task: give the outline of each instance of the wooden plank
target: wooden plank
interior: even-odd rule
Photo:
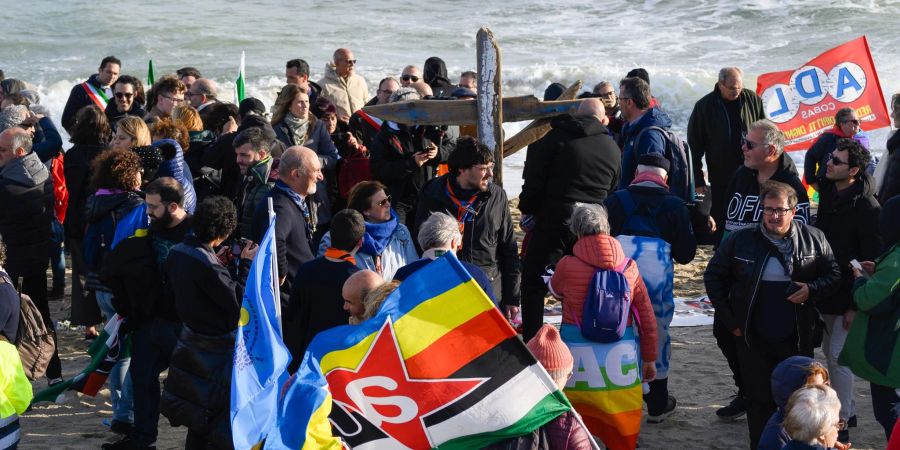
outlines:
[[[477,102],[469,100],[415,100],[381,105],[367,106],[363,108],[366,113],[382,119],[410,125],[478,125],[478,113]],[[533,96],[522,96],[502,98],[503,122],[512,122],[532,119],[551,118],[561,114],[574,114],[582,100],[552,101],[542,101]]]
[[[553,118],[542,118],[534,121],[512,137],[506,140],[503,144],[503,157],[508,157],[513,154],[545,136],[551,129],[550,123]],[[578,80],[570,86],[561,94],[557,100],[562,101],[575,99],[582,87],[582,81]]]
[[[502,186],[503,131],[502,127],[504,108],[501,91],[501,56],[499,47],[495,40],[491,31],[487,28],[480,28],[476,36],[477,56],[477,93],[476,102],[478,119],[476,124],[479,141],[486,145],[494,154],[494,182]]]

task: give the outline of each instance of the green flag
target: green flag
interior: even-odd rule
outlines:
[[[242,51],[239,73],[237,78],[235,82],[235,100],[237,104],[244,100],[245,96],[244,70],[245,64],[245,53]]]
[[[153,64],[152,58],[151,60],[150,58],[148,65],[147,80],[147,86],[148,88],[154,83],[155,79]]]

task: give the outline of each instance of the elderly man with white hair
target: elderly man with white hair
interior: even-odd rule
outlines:
[[[423,251],[421,259],[408,264],[397,271],[392,279],[402,281],[432,261],[448,253],[456,253],[462,246],[462,238],[457,220],[445,213],[433,213],[420,225],[417,240]],[[491,282],[480,267],[471,263],[460,261],[476,282],[494,303],[497,303],[493,290]]]
[[[292,283],[297,270],[301,265],[314,259],[316,255],[312,245],[313,234],[310,216],[308,198],[316,192],[317,182],[323,180],[322,167],[318,155],[311,149],[300,146],[293,146],[285,150],[281,157],[278,170],[279,178],[265,198],[255,205],[252,224],[252,231],[249,238],[255,242],[260,242],[269,226],[267,198],[271,198],[276,216],[275,233],[277,253],[278,272],[281,279],[281,302],[285,311],[289,302]]]

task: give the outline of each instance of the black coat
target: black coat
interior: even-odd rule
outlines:
[[[704,274],[704,281],[707,294],[715,309],[716,319],[725,329],[732,330],[739,327],[748,346],[754,345],[747,331],[753,329],[750,325],[762,273],[771,256],[781,257],[780,253],[762,233],[761,224],[730,233],[723,241],[710,261]],[[809,298],[805,303],[794,306],[798,340],[798,350],[804,354],[809,353],[819,345],[816,333],[820,319],[815,307],[828,293],[836,288],[840,282],[840,271],[828,242],[820,230],[794,221],[797,237],[794,247],[792,281],[807,283],[809,288]]]
[[[702,167],[702,157],[706,157],[709,181],[715,185],[727,185],[734,171],[743,164],[743,154],[739,144],[741,139],[736,139],[738,146],[734,146],[736,136],[732,136],[732,125],[724,101],[719,93],[717,84],[711,92],[696,102],[688,123],[687,140],[691,150],[695,181],[698,186],[705,185]],[[752,123],[766,117],[761,99],[751,89],[743,89],[738,100],[740,104],[740,129],[745,136]]]
[[[882,156],[885,160],[879,164],[887,164],[886,170],[881,187],[877,195],[879,202],[883,205],[894,196],[900,195],[900,132],[896,132],[887,140],[887,154]]]
[[[0,168],[0,233],[7,248],[7,257],[6,268],[12,275],[27,275],[43,272],[47,267],[52,245],[51,236],[51,223],[53,219],[53,207],[54,203],[53,186],[49,171],[36,154],[32,152],[23,157],[14,159]]]
[[[537,142],[529,146],[523,174],[524,182],[520,196],[519,208],[523,214],[538,215],[545,206],[562,203],[569,204],[579,202],[600,204],[618,186],[621,173],[621,151],[608,133],[607,128],[594,117],[574,117],[566,115],[553,119],[551,131]]]
[[[695,255],[697,242],[692,229],[689,213],[682,199],[672,194],[666,189],[660,186],[633,185],[627,188],[627,193],[631,195],[636,206],[634,214],[648,214],[652,211],[659,211],[653,218],[659,231],[659,236],[649,236],[663,239],[671,245],[671,254],[674,261],[680,264],[686,264],[692,261]],[[613,194],[606,198],[605,205],[607,209],[611,235],[616,236],[623,233],[623,228],[628,218],[621,202],[617,195]]]
[[[86,200],[95,191],[90,186],[91,164],[96,157],[107,148],[101,144],[90,145],[86,144],[76,144],[66,152],[64,158],[64,172],[66,180],[66,186],[69,193],[69,201],[64,222],[66,237],[72,239],[83,239],[86,224],[84,215]]]
[[[476,211],[474,222],[474,226],[466,225],[462,239],[462,247],[457,255],[461,261],[469,262],[479,267],[490,280],[494,292],[504,305],[519,305],[520,298],[521,265],[506,193],[500,186],[491,183],[486,192],[480,192],[471,208]],[[446,190],[449,174],[430,181],[423,189],[419,197],[413,234],[417,236],[419,228],[432,212],[442,212],[457,218],[457,207],[449,197]]]
[[[427,182],[436,177],[439,162],[445,162],[451,149],[443,145],[444,134],[439,128],[422,126],[412,127],[385,122],[376,136],[370,152],[370,165],[373,178],[387,186],[388,194],[393,197],[392,204],[396,210],[410,211],[414,209],[419,192]],[[426,139],[437,144],[439,148],[438,155],[421,166],[417,166],[413,156],[424,148],[423,143]]]
[[[302,210],[283,190],[276,186],[271,189],[266,198],[273,198],[273,208],[276,215],[275,230],[275,236],[279,276],[285,280],[281,285],[281,297],[282,309],[286,310],[291,292],[291,287],[298,268],[303,264],[314,259],[316,255],[311,246],[312,234]],[[255,242],[260,243],[269,226],[268,209],[268,200],[263,200],[257,205],[253,216],[251,234],[248,238]]]
[[[118,123],[121,119],[130,116],[134,116],[142,119],[147,114],[142,105],[141,105],[136,102],[133,103],[131,109],[125,112],[119,112],[118,107],[115,101],[112,98],[105,109],[105,114],[113,131],[115,131]]]
[[[86,106],[95,104],[82,85],[82,83],[78,83],[72,87],[61,117],[61,123],[64,129],[70,131],[74,124],[76,115],[79,110]],[[98,78],[98,74],[94,74],[86,81],[99,90],[102,90]],[[114,101],[110,98],[110,104]]]
[[[165,264],[165,275],[175,295],[176,308],[181,321],[197,333],[210,336],[216,336],[233,332],[237,327],[244,286],[251,262],[247,260],[241,260],[239,278],[233,279],[225,266],[221,264],[212,248],[202,243],[194,235],[187,235],[184,242],[172,248]]]
[[[156,259],[151,238],[147,237],[135,237],[121,242],[112,250],[106,254],[100,274],[100,279],[113,293],[113,305],[117,313],[129,319],[124,323],[128,330],[137,329],[150,320],[154,311],[162,297],[159,268]]]
[[[834,191],[833,182],[824,178],[820,180],[820,200],[815,226],[821,230],[829,241],[842,274],[840,286],[829,294],[825,300],[819,302],[818,309],[824,314],[840,315],[854,307],[852,299],[853,274],[848,262],[853,259],[860,261],[873,261],[881,254],[882,240],[879,228],[880,206],[874,197],[874,183],[871,177],[864,172],[862,178],[851,186],[848,193],[838,196]]]

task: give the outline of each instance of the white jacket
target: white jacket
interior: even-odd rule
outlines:
[[[369,95],[365,79],[361,76],[353,73],[346,79],[342,78],[337,74],[333,63],[326,64],[325,77],[318,82],[321,87],[321,91],[319,95],[330,100],[336,106],[338,116],[349,116],[364,106],[369,99]]]

